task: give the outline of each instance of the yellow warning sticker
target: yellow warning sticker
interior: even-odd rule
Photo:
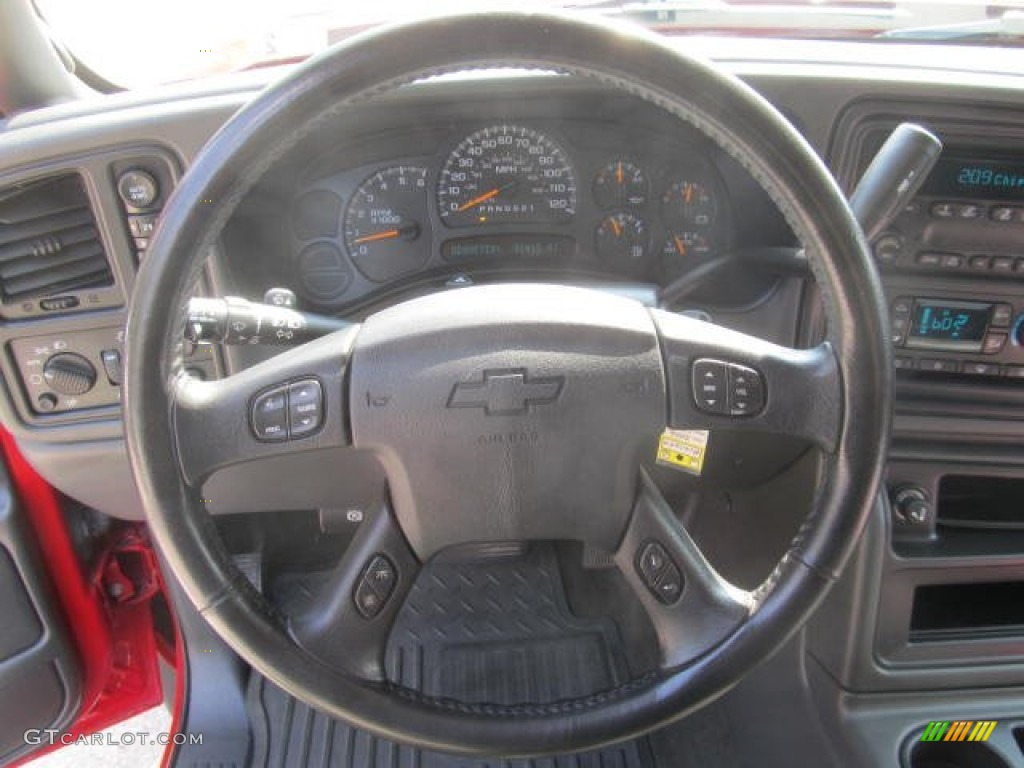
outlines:
[[[679,469],[700,476],[704,464],[709,435],[709,430],[682,430],[666,429],[662,434],[659,440],[656,462],[661,465]]]

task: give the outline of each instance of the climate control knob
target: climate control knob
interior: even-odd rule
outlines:
[[[94,386],[97,376],[97,371],[91,362],[83,356],[73,353],[66,352],[56,354],[49,358],[44,365],[43,373],[44,379],[51,389],[61,394],[69,396],[77,396],[86,393]]]

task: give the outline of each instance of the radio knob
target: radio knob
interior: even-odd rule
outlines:
[[[92,363],[83,356],[73,353],[66,352],[54,355],[47,360],[44,366],[43,373],[44,379],[51,389],[61,394],[69,396],[77,396],[86,393],[94,386],[97,376],[96,370]]]

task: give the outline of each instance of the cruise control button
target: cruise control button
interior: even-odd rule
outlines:
[[[362,616],[367,619],[371,619],[377,616],[384,607],[385,601],[371,586],[366,580],[359,582],[355,592],[354,601],[357,609]]]
[[[390,561],[382,555],[376,555],[372,560],[366,571],[366,582],[386,601],[394,588],[398,577],[394,567]]]
[[[757,414],[765,407],[765,391],[763,379],[759,372],[751,368],[735,364],[729,364],[727,373],[729,387],[728,391],[729,413],[734,416],[745,416]]]
[[[318,380],[311,379],[293,383],[289,388],[290,437],[295,438],[307,436],[320,428],[323,420],[323,399],[321,386]]]
[[[282,386],[261,394],[254,400],[251,411],[251,424],[253,432],[256,438],[263,441],[280,441],[288,439],[288,421],[287,390]]]
[[[394,591],[397,581],[397,572],[392,562],[385,556],[378,553],[373,556],[361,573],[354,592],[353,599],[357,609],[364,618],[371,619],[377,616],[383,609]]]
[[[712,413],[723,414],[729,413],[726,388],[727,388],[726,363],[720,361],[707,359],[699,359],[693,363],[692,376],[693,394],[695,405],[699,410]]]

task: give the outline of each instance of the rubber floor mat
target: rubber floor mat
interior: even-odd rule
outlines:
[[[433,562],[422,570],[396,621],[386,653],[386,671],[391,680],[430,695],[497,704],[542,703],[603,691],[626,680],[626,665],[617,628],[612,621],[577,618],[569,611],[554,551],[550,545],[532,545],[523,557]],[[645,738],[586,753],[530,760],[473,760],[414,749],[371,736],[313,710],[254,672],[248,690],[248,705],[253,723],[253,767],[363,768],[648,768],[653,764]]]

